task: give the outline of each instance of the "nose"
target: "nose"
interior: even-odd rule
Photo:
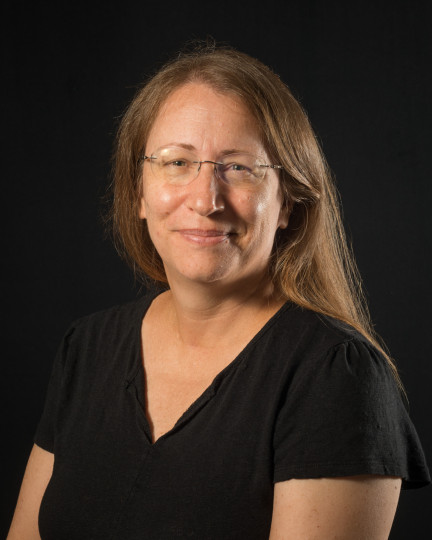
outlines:
[[[213,214],[222,212],[225,208],[224,198],[219,181],[216,177],[215,166],[214,162],[207,161],[203,161],[198,163],[198,176],[188,186],[188,194],[186,203],[189,208],[205,218]]]

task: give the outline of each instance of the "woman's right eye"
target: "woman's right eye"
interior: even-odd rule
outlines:
[[[188,162],[186,160],[180,159],[175,159],[165,163],[165,166],[180,167],[186,167],[188,166]]]
[[[235,171],[244,172],[242,171],[247,171],[248,169],[247,167],[238,163],[234,163],[230,165],[230,168]]]

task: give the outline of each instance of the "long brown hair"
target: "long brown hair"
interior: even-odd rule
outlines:
[[[112,220],[117,249],[129,262],[139,276],[147,276],[158,282],[167,283],[163,264],[149,236],[146,223],[138,217],[142,167],[140,160],[150,131],[161,106],[171,93],[179,87],[190,82],[203,82],[219,92],[238,96],[254,116],[260,128],[264,146],[272,162],[284,166],[279,176],[285,204],[290,210],[288,229],[279,230],[276,236],[270,266],[273,282],[283,296],[302,307],[336,318],[354,327],[385,355],[398,381],[398,375],[395,366],[380,344],[372,328],[359,274],[351,250],[347,244],[339,208],[338,195],[329,169],[305,112],[287,87],[272,70],[254,58],[231,48],[212,46],[197,47],[191,51],[183,53],[162,67],[138,92],[124,115],[119,128],[114,159],[114,170]]]

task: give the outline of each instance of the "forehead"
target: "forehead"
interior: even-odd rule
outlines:
[[[254,117],[243,101],[238,97],[232,94],[218,92],[208,85],[201,83],[188,83],[175,90],[162,105],[150,132],[147,145],[152,151],[157,147],[178,143],[188,144],[198,149],[221,150],[225,147],[233,148],[241,145],[243,150],[256,151],[262,148],[260,130]]]

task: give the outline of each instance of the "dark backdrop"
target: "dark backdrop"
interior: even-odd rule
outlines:
[[[103,232],[100,202],[107,184],[110,157],[117,120],[134,93],[137,85],[187,40],[212,35],[217,41],[225,41],[269,64],[286,81],[308,111],[338,182],[344,205],[345,222],[353,244],[368,293],[373,320],[398,363],[410,399],[411,413],[429,458],[432,445],[430,426],[431,397],[430,336],[430,288],[431,178],[430,169],[431,119],[431,14],[428,2],[338,2],[303,0],[279,2],[271,0],[261,3],[220,1],[203,8],[204,3],[154,2],[83,3],[58,1],[53,5],[4,1],[1,26],[3,59],[1,192],[3,225],[2,342],[1,382],[3,451],[2,470],[2,538],[11,516],[32,438],[42,407],[53,355],[62,334],[73,318],[135,297],[140,291]],[[432,489],[403,492],[391,539],[432,538],[430,519]]]

